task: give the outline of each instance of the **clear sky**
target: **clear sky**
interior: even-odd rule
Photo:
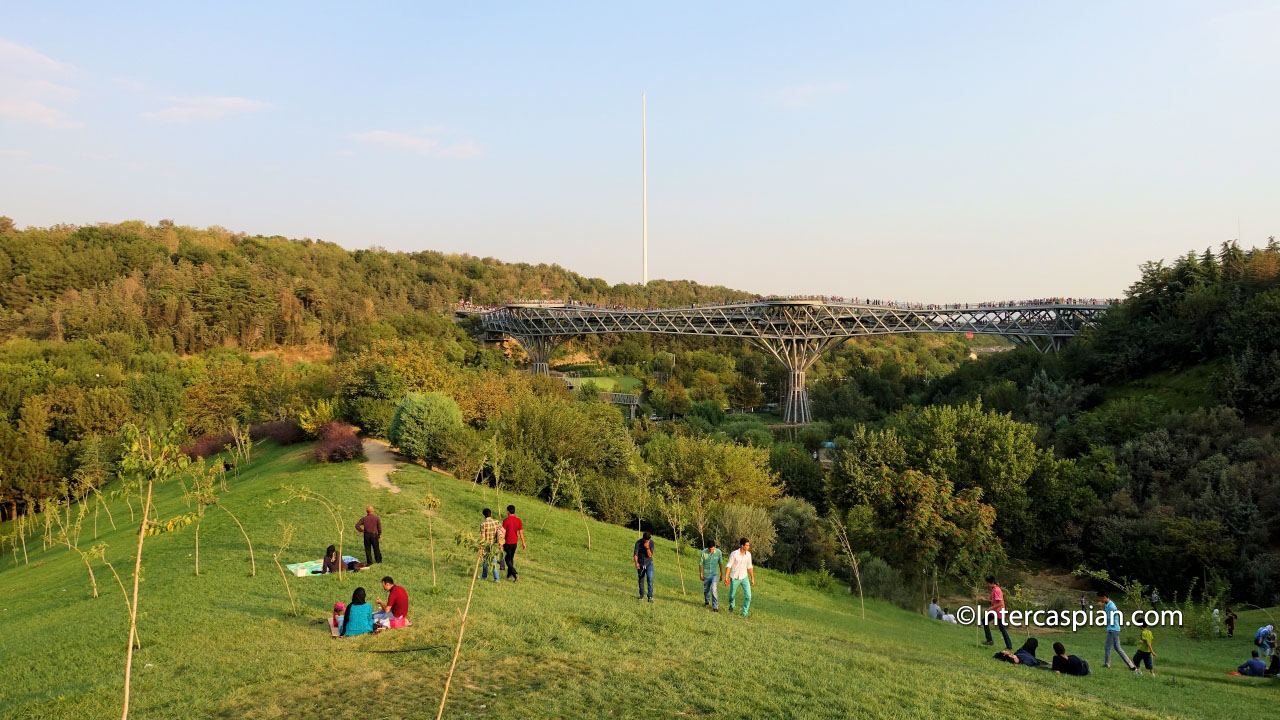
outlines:
[[[648,92],[650,276],[688,279],[770,293],[819,293],[928,301],[1117,295],[1136,277],[1138,264],[1236,238],[1251,246],[1280,233],[1280,2],[656,3],[68,3],[45,0],[0,6],[0,211],[23,226],[139,219],[331,240],[351,248],[434,249],[529,262],[551,262],[614,282],[640,279],[640,93]]]

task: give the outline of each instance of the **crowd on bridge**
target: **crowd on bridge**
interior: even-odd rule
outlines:
[[[615,311],[645,312],[661,310],[688,310],[712,307],[719,307],[775,301],[824,302],[913,310],[933,310],[946,311],[998,309],[1002,308],[1065,305],[1106,307],[1121,302],[1118,298],[1090,298],[1056,297],[1022,300],[988,301],[973,303],[925,303],[853,297],[816,295],[761,295],[749,300],[708,303],[678,307],[632,307],[620,304],[602,304],[578,300],[556,301],[543,299],[529,300],[508,300],[506,305],[523,304]],[[487,312],[497,310],[502,307],[472,303],[468,300],[460,300],[455,307],[460,312]]]

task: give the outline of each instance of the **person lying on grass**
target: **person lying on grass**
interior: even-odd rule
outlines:
[[[1019,664],[1031,667],[1040,667],[1046,670],[1045,664],[1037,659],[1035,655],[1038,645],[1038,640],[1035,638],[1029,638],[1018,650],[1011,652],[1007,650],[1003,650],[995,654],[993,658],[1014,664]]]
[[[341,635],[346,637],[379,632],[381,628],[376,627],[373,621],[373,613],[372,608],[366,601],[366,590],[362,587],[357,587],[354,591],[350,603],[345,610]]]
[[[389,594],[385,603],[380,600],[375,601],[380,611],[373,613],[373,621],[381,627],[396,628],[408,625],[407,614],[409,604],[407,592],[403,587],[395,585],[391,576],[384,576],[381,581],[383,589]]]
[[[336,546],[330,545],[326,550],[322,562],[322,566],[320,570],[313,570],[311,574],[334,574],[338,573],[342,563],[342,559],[337,550]],[[365,565],[354,560],[346,564],[346,570],[354,572],[365,568]]]
[[[1056,674],[1066,674],[1076,676],[1086,676],[1090,674],[1088,663],[1077,656],[1066,654],[1065,646],[1060,642],[1054,642],[1053,649],[1055,654],[1052,660],[1052,671]]]

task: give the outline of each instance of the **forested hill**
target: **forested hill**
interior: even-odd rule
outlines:
[[[155,349],[187,354],[215,347],[235,346],[248,350],[322,343],[336,345],[346,333],[379,320],[393,319],[428,310],[442,310],[461,300],[490,305],[518,298],[554,298],[648,306],[717,302],[748,297],[746,293],[679,280],[611,285],[598,278],[587,278],[554,265],[532,265],[430,251],[347,250],[329,242],[248,235],[214,227],[199,229],[162,221],[155,226],[137,222],[99,225],[17,229],[11,219],[0,216],[0,339],[19,337],[68,341],[116,332],[154,341]]]

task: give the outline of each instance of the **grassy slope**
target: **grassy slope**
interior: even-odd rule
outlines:
[[[806,589],[783,575],[761,569],[750,620],[703,610],[691,561],[684,561],[688,595],[681,595],[670,542],[659,541],[657,602],[636,603],[629,557],[634,531],[590,522],[594,551],[586,550],[583,522],[573,513],[556,509],[541,530],[546,506],[529,499],[503,495],[522,509],[531,549],[518,555],[521,584],[478,584],[446,716],[538,717],[667,716],[691,712],[726,717],[963,717],[1005,715],[1026,708],[1038,717],[1243,717],[1275,699],[1275,689],[1224,674],[1247,656],[1249,639],[1196,643],[1185,649],[1168,633],[1157,633],[1160,678],[1138,678],[1119,670],[1098,670],[1089,678],[1069,678],[994,662],[989,649],[974,647],[974,629],[950,627],[878,602],[868,602],[866,620],[859,619],[856,598]],[[202,529],[201,577],[192,576],[192,528],[147,539],[140,626],[143,648],[135,657],[134,717],[434,717],[475,557],[454,545],[454,533],[477,525],[480,507],[499,505],[475,486],[410,466],[392,477],[405,491],[396,495],[370,488],[359,465],[309,465],[303,448],[260,448],[251,469],[243,472],[223,501],[241,516],[256,544],[259,574],[251,579],[243,541],[229,519],[212,514]],[[37,537],[30,566],[12,567],[12,555],[4,559],[0,587],[6,628],[0,639],[7,681],[0,685],[0,717],[111,717],[118,709],[127,621],[119,589],[104,568],[97,568],[103,597],[90,600],[86,570],[66,549],[39,553]],[[281,578],[270,558],[283,520],[299,528],[288,561],[314,558],[334,539],[327,515],[315,504],[266,505],[286,483],[305,484],[341,501],[352,524],[364,503],[374,503],[384,518],[386,564],[368,574],[290,579],[305,611],[291,618]],[[385,571],[410,590],[412,627],[372,637],[333,641],[322,626],[309,624],[359,584],[372,591]],[[416,505],[429,486],[444,502],[435,531],[440,592],[432,596],[426,520]],[[124,575],[134,540],[124,527],[106,535],[111,559]],[[1100,666],[1101,632],[1065,639],[1070,649]],[[174,486],[161,493],[161,518],[187,511]],[[367,650],[446,645],[423,653],[369,654]],[[112,506],[118,521],[129,516],[123,504]],[[1258,623],[1246,613],[1241,634]],[[347,554],[357,543],[348,531]]]

